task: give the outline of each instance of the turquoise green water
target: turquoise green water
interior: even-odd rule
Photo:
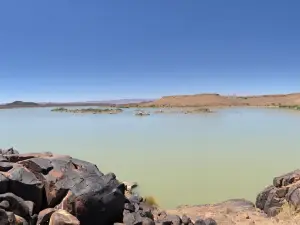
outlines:
[[[39,109],[13,109],[0,111],[0,147],[4,148],[12,146],[22,152],[51,151],[55,153],[67,154],[96,163],[101,171],[107,172],[113,171],[120,180],[135,181],[139,183],[143,194],[155,196],[162,207],[171,208],[181,204],[197,204],[218,202],[230,198],[245,198],[254,200],[257,193],[265,186],[271,183],[273,177],[300,167],[300,140],[299,136],[300,118],[300,113],[289,111],[270,109],[233,109],[221,110],[217,113],[196,115],[156,114],[144,117],[133,116],[132,110],[128,109],[124,113],[113,115],[98,115],[58,113],[50,112],[50,109],[41,108]]]

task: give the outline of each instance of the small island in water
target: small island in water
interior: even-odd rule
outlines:
[[[69,109],[62,107],[58,108],[55,108],[50,111],[54,112],[58,112],[75,113],[82,113],[99,114],[117,114],[123,112],[123,110],[119,108],[104,108],[106,109],[98,108],[91,108],[73,109]]]
[[[300,110],[300,105],[280,105],[277,107],[281,108],[288,109],[296,110]]]

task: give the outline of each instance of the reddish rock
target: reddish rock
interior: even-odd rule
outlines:
[[[49,225],[80,225],[80,223],[78,219],[71,214],[64,210],[59,210],[55,212],[54,212],[51,217],[50,220]]]
[[[50,219],[52,215],[55,211],[56,210],[52,208],[49,208],[45,209],[39,212],[37,220],[37,225],[48,225],[50,221]]]

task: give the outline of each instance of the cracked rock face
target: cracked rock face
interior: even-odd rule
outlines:
[[[27,224],[31,225],[38,224],[56,224],[79,224],[83,225],[100,224],[111,224],[119,222],[123,222],[123,211],[126,197],[124,196],[125,186],[118,181],[113,173],[104,175],[94,164],[73,158],[69,156],[57,155],[48,152],[44,153],[20,154],[15,149],[0,150],[0,225],[23,224]]]
[[[256,199],[256,207],[262,210],[269,216],[273,216],[277,215],[280,211],[282,206],[286,203],[292,206],[297,210],[299,210],[300,204],[300,170],[296,170],[289,173],[273,178],[273,184],[267,187],[261,192],[258,195]]]
[[[148,204],[143,198],[137,195],[130,194],[126,198],[125,191],[128,195],[134,185],[125,184],[118,181],[114,173],[103,174],[94,164],[64,155],[56,155],[49,152],[39,153],[19,154],[19,152],[13,149],[0,150],[0,225],[101,225],[111,225],[119,223],[127,225],[153,225],[157,224],[172,225],[194,225],[188,216],[181,217],[161,211],[158,208]],[[194,224],[217,225],[213,219],[197,220]]]

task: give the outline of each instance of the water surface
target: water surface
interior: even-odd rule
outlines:
[[[14,109],[0,110],[0,147],[5,148],[12,146],[22,152],[50,151],[56,153],[67,154],[96,163],[103,172],[113,171],[120,180],[137,181],[140,185],[143,194],[155,196],[162,207],[170,208],[182,204],[195,204],[212,203],[232,198],[246,198],[254,201],[257,193],[265,186],[271,183],[273,177],[300,167],[300,141],[299,137],[300,113],[289,111],[273,109],[224,109],[212,114],[185,115],[167,114],[154,114],[150,116],[142,117],[133,116],[133,109],[126,109],[124,113],[113,115],[74,114],[51,112],[49,108],[37,108],[35,109]]]

